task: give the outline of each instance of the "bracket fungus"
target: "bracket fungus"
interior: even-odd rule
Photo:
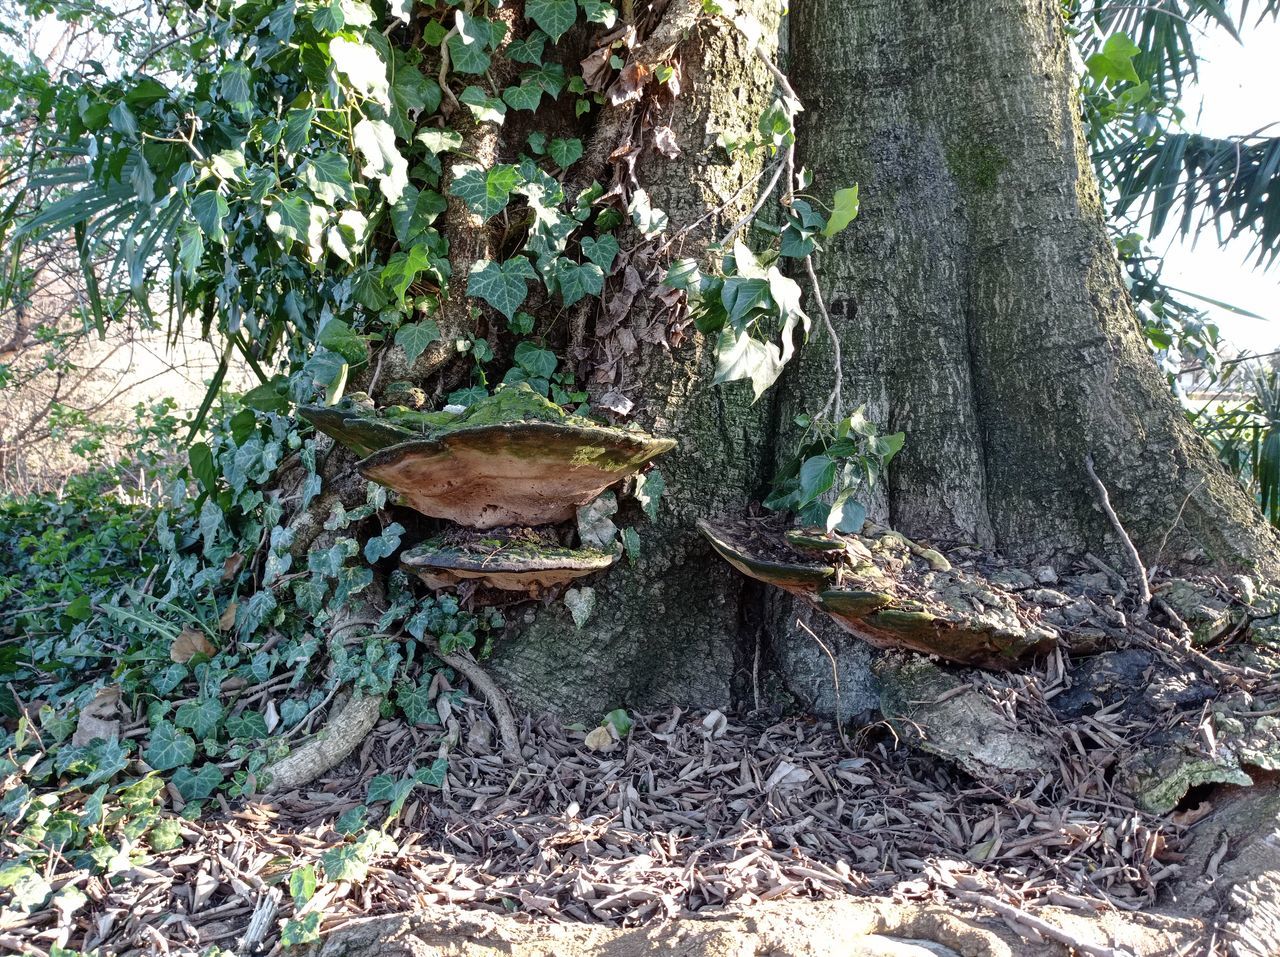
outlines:
[[[419,437],[377,450],[358,464],[362,475],[399,492],[403,503],[429,516],[446,519],[470,528],[485,529],[507,526],[536,526],[570,520],[577,509],[676,444],[673,440],[654,437],[642,432],[605,426],[566,412],[522,384],[503,388]]]
[[[398,406],[377,410],[353,396],[334,406],[301,406],[298,411],[300,416],[319,430],[363,458],[385,448],[421,437],[432,429],[443,427],[458,416],[448,411],[425,413]]]
[[[451,588],[466,582],[504,591],[521,592],[536,599],[555,587],[606,569],[616,561],[614,554],[590,548],[573,549],[531,541],[511,541],[499,539],[482,539],[452,544],[437,538],[402,553],[400,561],[406,571],[419,577],[432,589]]]
[[[702,520],[698,525],[718,553],[743,574],[799,596],[827,614],[849,632],[876,648],[912,650],[962,664],[1001,670],[1011,668],[1021,657],[1050,650],[1059,638],[1056,631],[1037,623],[1016,597],[990,585],[982,577],[952,567],[943,556],[913,544],[894,531],[875,536],[839,535],[803,530],[784,530],[769,521],[742,521],[714,524]]]

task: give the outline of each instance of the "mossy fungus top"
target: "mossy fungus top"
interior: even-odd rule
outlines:
[[[522,591],[536,596],[551,588],[608,568],[616,561],[614,554],[590,548],[574,549],[531,541],[508,541],[500,539],[478,539],[461,544],[452,544],[436,538],[401,554],[401,563],[406,570],[418,575],[434,587],[448,587],[471,579],[481,585],[508,591]]]
[[[533,526],[569,520],[578,508],[675,445],[673,440],[653,437],[643,432],[605,426],[566,412],[522,384],[501,389],[444,422],[434,423],[417,437],[375,451],[360,463],[361,474],[400,493],[403,503],[429,516],[447,519],[468,527]]]

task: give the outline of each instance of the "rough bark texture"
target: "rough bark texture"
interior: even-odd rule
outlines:
[[[649,523],[633,505],[623,515],[640,531],[642,556],[634,565],[623,561],[595,584],[597,607],[589,622],[577,630],[562,604],[540,609],[529,627],[496,649],[492,668],[523,706],[595,717],[615,707],[685,703],[726,708],[734,698],[734,686],[749,680],[751,661],[740,638],[747,617],[744,580],[715,556],[696,528],[697,517],[741,513],[759,492],[771,466],[769,403],[751,404],[749,389],[709,387],[714,363],[710,343],[695,335],[671,353],[645,344],[633,359],[624,391],[638,403],[632,418],[657,435],[678,439],[680,445],[658,462],[668,487],[656,523]],[[673,230],[689,225],[729,201],[759,170],[759,158],[730,160],[715,143],[719,132],[742,134],[754,128],[774,83],[740,37],[720,24],[703,21],[681,49],[683,95],[675,101],[668,120],[684,153],[673,160],[649,154],[639,162],[638,177],[656,205],[668,212]],[[755,196],[749,188],[737,202],[688,235],[680,254],[701,256],[708,242],[747,210]],[[774,28],[778,18],[766,1],[742,5]]]
[[[1196,562],[1274,570],[1276,538],[1187,424],[1147,353],[1120,278],[1084,145],[1060,6],[1055,0],[934,1],[804,0],[793,9],[794,85],[806,105],[799,142],[802,160],[828,190],[859,182],[863,191],[862,217],[820,256],[819,274],[844,347],[844,393],[891,429],[906,431],[906,447],[893,467],[887,503],[892,523],[908,534],[992,546],[1021,559],[1042,560],[1089,551],[1116,556],[1116,544],[1083,467],[1091,451],[1122,520],[1149,564]],[[813,381],[828,381],[828,360],[820,347],[808,350],[801,375],[791,377],[787,408],[807,407]]]

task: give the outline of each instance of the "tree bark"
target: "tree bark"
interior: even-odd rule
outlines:
[[[641,340],[615,387],[637,403],[631,419],[658,435],[677,438],[679,446],[658,460],[667,488],[655,522],[649,523],[634,504],[624,502],[621,518],[640,532],[641,556],[634,564],[624,560],[593,584],[597,608],[582,628],[576,628],[563,604],[542,608],[518,636],[498,644],[492,667],[523,705],[596,717],[614,708],[677,703],[727,708],[750,680],[754,642],[740,637],[751,630],[757,597],[736,572],[717,558],[696,528],[698,517],[742,513],[763,491],[772,467],[770,401],[752,402],[749,388],[711,388],[715,345],[690,330],[681,344],[671,349]],[[682,151],[674,160],[648,152],[637,163],[637,176],[655,205],[669,213],[671,233],[702,220],[672,252],[707,260],[706,247],[752,206],[761,155],[729,157],[716,143],[720,133],[740,138],[753,130],[773,91],[773,80],[743,39],[723,23],[702,19],[678,51],[682,92],[663,113]],[[624,322],[638,333],[647,325],[654,305],[644,292]],[[768,0],[753,0],[740,6],[775,32],[779,20]],[[597,320],[591,339],[598,341],[606,334]]]

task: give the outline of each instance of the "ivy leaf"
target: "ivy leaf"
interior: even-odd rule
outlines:
[[[508,87],[502,91],[502,98],[511,109],[533,111],[538,108],[544,91],[535,83],[523,83],[518,86]]]
[[[560,169],[567,170],[582,156],[584,151],[582,141],[577,138],[556,138],[551,140],[549,151],[550,156]]]
[[[368,874],[368,859],[362,854],[359,845],[343,844],[326,851],[320,859],[326,876],[330,881],[344,881],[357,885],[363,883]]]
[[[536,23],[556,43],[576,22],[578,10],[576,0],[528,0],[525,6],[525,15]]]
[[[357,209],[346,209],[339,214],[337,222],[330,226],[326,233],[327,244],[331,251],[348,263],[353,263],[356,255],[363,249],[368,229],[368,219]]]
[[[396,237],[403,247],[414,243],[439,215],[447,209],[447,203],[442,195],[431,189],[420,190],[411,184],[406,186],[401,198],[391,209],[391,220]]]
[[[535,83],[547,94],[553,98],[557,98],[567,82],[563,66],[557,63],[540,64],[536,69],[523,72],[521,79],[522,84]]]
[[[665,490],[665,479],[659,469],[653,468],[649,472],[637,475],[634,493],[635,498],[639,501],[643,510],[651,521],[655,521],[661,497]]]
[[[589,620],[595,609],[597,603],[595,590],[587,585],[579,588],[571,588],[566,591],[562,599],[569,611],[576,629],[580,630]]]
[[[443,785],[447,774],[448,762],[446,758],[436,758],[429,767],[420,769],[415,773],[414,778],[420,784],[433,787],[439,787]]]
[[[331,0],[327,4],[323,3],[312,13],[311,21],[316,30],[323,33],[336,33],[342,30],[345,25],[345,19],[343,14],[341,0]]]
[[[859,210],[859,187],[855,185],[851,187],[839,190],[835,193],[833,201],[833,212],[826,226],[823,230],[823,235],[829,237],[837,234],[849,225],[858,214]]]
[[[219,243],[225,243],[226,236],[222,222],[229,213],[228,202],[215,190],[205,190],[195,194],[190,201],[191,212],[208,240]]]
[[[426,129],[421,131],[416,135],[415,139],[426,147],[434,156],[444,152],[456,151],[461,148],[463,141],[461,134],[453,130]]]
[[[385,107],[390,107],[389,97],[390,92],[387,76],[386,65],[374,47],[360,41],[338,36],[330,41],[329,52],[338,71],[348,77],[350,89]]]
[[[515,312],[527,296],[527,280],[537,279],[537,274],[527,259],[519,255],[502,263],[490,260],[483,260],[473,265],[468,279],[467,294],[483,299],[509,319],[513,317]]]
[[[514,357],[517,364],[530,375],[537,378],[549,379],[554,372],[558,361],[554,352],[541,348],[532,342],[521,342],[515,349]]]
[[[194,758],[196,749],[195,741],[187,734],[179,730],[169,722],[161,721],[152,730],[148,745],[143,752],[143,757],[152,768],[162,771],[189,765]]]
[[[827,455],[811,456],[802,463],[799,473],[801,499],[799,504],[803,505],[815,500],[830,489],[835,482],[836,462]]]
[[[429,249],[424,245],[415,245],[404,251],[398,252],[391,256],[381,273],[380,277],[382,284],[393,292],[398,302],[403,308],[407,291],[417,276],[432,266],[432,261]]]
[[[401,708],[410,724],[421,726],[440,724],[439,715],[432,703],[429,684],[414,683],[397,687],[396,704]]]
[[[739,335],[731,326],[726,326],[721,330],[717,345],[717,364],[713,384],[717,384],[744,379],[751,380],[754,398],[758,399],[781,374],[782,368],[778,347],[772,343],[762,342],[746,334]]]
[[[206,739],[213,735],[223,714],[223,706],[217,699],[206,697],[202,697],[194,701],[186,701],[178,707],[174,718],[176,726],[191,730],[197,739]]]
[[[390,203],[395,203],[399,200],[407,183],[407,162],[396,147],[394,129],[383,120],[371,120],[366,118],[359,121],[352,131],[354,144],[357,150],[366,160],[361,172],[365,177],[378,179],[381,191]]]
[[[1142,52],[1140,47],[1123,33],[1117,33],[1108,38],[1103,45],[1101,51],[1089,57],[1085,63],[1091,75],[1098,81],[1110,81],[1114,83],[1131,82],[1136,84],[1140,80],[1132,61],[1133,57]]]
[[[314,867],[310,863],[300,867],[296,867],[290,872],[289,885],[290,895],[296,908],[300,908],[310,900],[316,891],[317,881]]]
[[[619,243],[614,236],[607,234],[598,238],[584,237],[579,241],[583,254],[606,274],[611,270],[613,262],[620,251]]]
[[[822,216],[814,210],[808,202],[796,198],[792,204],[787,225],[782,234],[780,254],[785,257],[794,258],[803,258],[819,248],[814,237],[825,228],[826,222]]]
[[[252,74],[248,65],[242,62],[231,62],[224,67],[220,75],[218,87],[219,94],[236,113],[247,117],[252,111]]]
[[[589,22],[598,23],[608,29],[612,28],[617,19],[617,11],[613,6],[601,0],[578,0]]]
[[[555,261],[555,281],[565,306],[571,306],[587,295],[600,295],[603,290],[604,275],[601,267],[593,262],[579,265],[563,258]]]
[[[333,207],[340,200],[353,203],[354,196],[350,171],[346,157],[334,151],[328,151],[309,158],[299,170],[299,177],[317,199]]]
[[[309,139],[311,126],[317,111],[309,107],[304,109],[291,109],[286,117],[282,141],[288,153],[297,153],[305,146]]]
[[[768,308],[772,303],[769,280],[762,278],[746,278],[739,276],[733,276],[725,279],[721,294],[721,302],[728,314],[730,322],[740,331],[747,325],[747,317],[755,310]]]
[[[633,527],[628,527],[622,530],[622,541],[628,560],[631,564],[635,564],[639,559],[641,552],[641,541],[639,535]]]
[[[395,818],[403,808],[404,804],[418,782],[412,778],[398,779],[394,774],[381,774],[370,780],[367,793],[367,801],[371,803],[385,800],[390,802],[386,815],[387,819]]]
[[[366,338],[357,334],[346,322],[332,317],[321,329],[317,341],[319,345],[339,355],[349,363],[355,365],[368,361],[368,344]]]
[[[506,53],[507,58],[515,62],[531,64],[538,64],[542,63],[544,47],[548,38],[544,32],[536,28],[530,32],[529,36],[523,39],[517,38],[512,40],[507,46]]]
[[[505,121],[506,105],[499,99],[488,96],[479,86],[467,86],[458,97],[460,102],[468,107],[478,122],[490,122],[500,125]]]
[[[197,771],[193,771],[188,767],[181,767],[174,772],[172,782],[184,799],[188,801],[202,800],[211,796],[224,779],[223,772],[214,764],[205,764]]]
[[[178,242],[177,256],[178,262],[182,269],[189,278],[193,278],[204,256],[204,243],[203,236],[200,230],[194,223],[185,222],[179,225],[177,236]]]
[[[508,203],[511,194],[519,184],[520,178],[516,167],[508,164],[498,164],[487,170],[477,164],[457,164],[452,169],[453,178],[448,189],[451,193],[464,201],[468,208],[482,217],[486,221],[504,209]]]
[[[659,208],[653,206],[646,190],[638,189],[633,191],[631,199],[628,205],[628,212],[634,224],[646,238],[652,238],[660,234],[666,229],[668,218],[665,212]]]
[[[441,336],[439,328],[433,320],[428,319],[420,322],[403,325],[397,331],[395,337],[395,343],[405,351],[408,362],[413,363],[426,349],[431,344],[440,340]]]
[[[364,545],[364,556],[367,561],[372,564],[395,553],[400,544],[401,538],[405,530],[403,526],[398,523],[393,523],[384,530],[382,534],[370,538]]]
[[[319,911],[311,911],[299,917],[287,920],[281,930],[280,943],[285,948],[299,947],[320,940],[320,927],[323,914]]]
[[[456,73],[482,74],[489,69],[491,58],[485,50],[490,38],[487,22],[470,17],[459,9],[455,18],[455,32],[449,37],[447,42],[452,68]]]

